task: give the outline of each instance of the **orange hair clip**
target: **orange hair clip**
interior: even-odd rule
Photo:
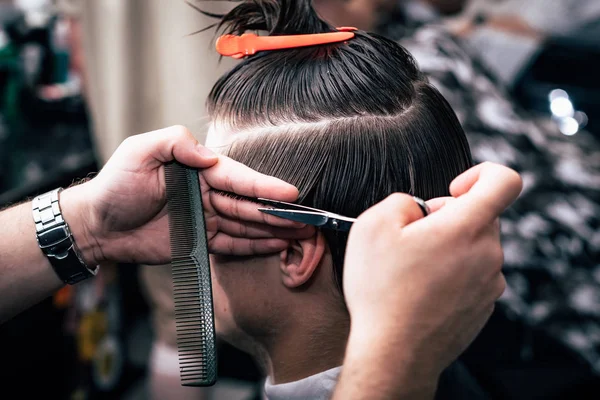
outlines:
[[[337,32],[314,34],[293,35],[271,36],[261,36],[251,33],[246,33],[240,36],[233,35],[229,34],[219,37],[216,43],[216,48],[219,53],[224,56],[228,56],[237,59],[252,55],[259,51],[276,50],[303,47],[341,42],[352,39],[355,35],[353,31],[358,29],[351,27],[340,27]]]

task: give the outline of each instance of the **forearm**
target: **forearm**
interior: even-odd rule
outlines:
[[[41,250],[37,242],[35,226],[33,219],[31,201],[0,212],[0,225],[3,229],[0,242],[0,324],[11,318],[20,312],[36,304],[51,295],[64,285],[54,271],[48,259]],[[83,220],[81,216],[79,188],[73,188],[62,192],[60,196],[60,202],[64,218],[69,225],[75,239],[82,251],[85,259],[92,260],[93,249],[88,244],[87,237],[83,231]]]
[[[31,203],[29,202],[11,208],[0,213],[0,225],[3,229],[0,245],[0,324],[20,312],[44,299],[62,286],[62,283],[54,272],[48,260],[39,248],[36,238],[35,226],[32,216]]]
[[[411,352],[403,352],[399,350],[401,345],[383,337],[379,339],[372,339],[366,336],[360,338],[351,334],[348,344],[341,376],[332,399],[337,400],[356,400],[360,399],[379,400],[432,400],[435,396],[439,375],[423,365],[419,365],[422,361],[413,357]]]

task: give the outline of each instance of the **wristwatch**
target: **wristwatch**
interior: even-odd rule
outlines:
[[[36,197],[32,203],[33,218],[35,223],[38,244],[42,251],[46,255],[59,278],[67,284],[72,285],[94,276],[98,273],[99,265],[92,268],[86,265],[76,245],[75,240],[66,222],[64,221],[59,203],[59,194],[63,189],[59,188]]]

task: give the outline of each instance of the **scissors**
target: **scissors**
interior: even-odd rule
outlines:
[[[337,231],[348,232],[351,228],[356,219],[318,209],[291,203],[284,202],[261,198],[258,198],[258,202],[271,206],[273,208],[259,208],[260,211],[266,214],[272,215],[289,220]],[[423,213],[425,218],[431,212],[425,201],[417,197],[413,198]]]

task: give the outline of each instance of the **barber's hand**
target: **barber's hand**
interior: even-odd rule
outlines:
[[[352,323],[349,347],[349,353],[361,352],[361,345],[367,353],[379,351],[387,360],[397,355],[399,364],[410,366],[409,370],[422,372],[434,378],[466,349],[483,327],[493,312],[495,302],[505,290],[505,280],[502,273],[503,255],[500,240],[498,217],[518,196],[522,188],[522,181],[515,171],[497,164],[483,163],[471,169],[455,179],[450,188],[453,198],[435,199],[429,202],[433,213],[426,218],[410,196],[395,194],[362,214],[351,230],[347,250],[343,284]]]
[[[298,195],[296,188],[275,178],[262,175],[226,157],[217,155],[199,144],[185,127],[176,126],[153,132],[134,136],[125,140],[97,176],[88,182],[65,190],[61,196],[61,203],[65,219],[74,232],[74,236],[86,259],[90,265],[107,261],[157,264],[170,262],[170,246],[164,174],[164,163],[176,160],[188,166],[200,169],[200,176],[208,235],[209,248],[210,252],[240,255],[275,252],[287,247],[286,238],[302,237],[312,235],[311,228],[298,229],[301,225],[273,217],[266,216],[249,203],[224,196],[216,196],[210,193],[210,188],[231,192],[242,196],[271,198],[283,201],[295,201]]]

